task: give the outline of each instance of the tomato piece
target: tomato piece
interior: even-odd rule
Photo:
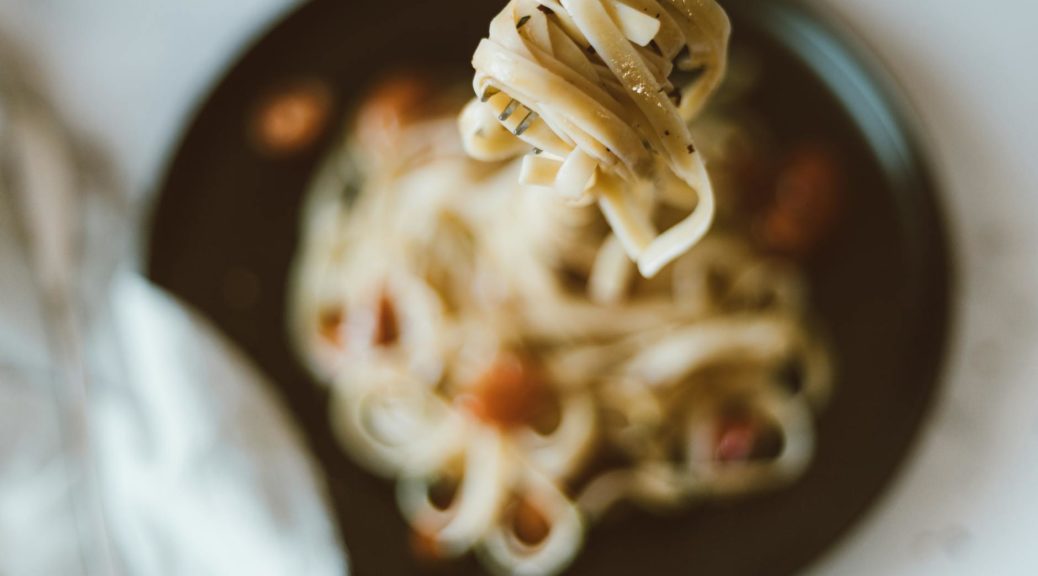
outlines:
[[[343,327],[345,320],[345,314],[341,308],[330,308],[321,312],[318,319],[318,331],[322,339],[327,343],[336,347],[344,347],[345,341]]]
[[[434,87],[414,75],[398,74],[387,78],[375,86],[361,106],[357,116],[357,135],[367,146],[382,147],[391,146],[404,127],[422,117],[425,109],[424,102],[432,96]]]
[[[418,529],[411,531],[410,546],[413,556],[423,562],[436,564],[445,560],[445,556],[444,551],[434,536]]]
[[[394,344],[399,340],[400,334],[400,329],[395,306],[387,291],[383,290],[378,300],[376,312],[375,330],[372,336],[372,342],[377,346],[390,346]]]
[[[331,92],[324,83],[314,80],[306,80],[283,86],[267,95],[257,106],[250,119],[249,128],[253,144],[261,152],[270,156],[285,156],[305,149],[317,139],[327,126],[333,104]]]
[[[459,404],[479,419],[489,424],[503,428],[538,425],[538,429],[543,426],[539,417],[551,412],[554,398],[548,386],[542,369],[532,359],[513,352],[502,352],[459,400]]]
[[[816,251],[829,236],[840,220],[844,198],[844,180],[839,162],[834,152],[820,144],[810,143],[798,146],[781,166],[776,182],[772,201],[761,217],[757,231],[760,241],[770,250],[793,257],[806,257]]]
[[[776,427],[763,419],[747,417],[745,418],[731,418],[724,420],[718,425],[715,435],[714,458],[720,463],[731,463],[768,460],[776,458],[780,455],[784,446],[784,439]]]
[[[746,421],[734,421],[722,425],[718,431],[715,450],[715,458],[721,462],[733,462],[749,460],[753,452],[757,437],[756,427],[750,422]]]

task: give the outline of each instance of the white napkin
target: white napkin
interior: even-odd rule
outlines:
[[[307,455],[295,427],[271,395],[262,377],[206,324],[140,278],[124,260],[129,251],[130,213],[99,163],[72,140],[20,74],[21,67],[0,46],[0,574],[7,576],[66,574],[199,575],[340,575],[346,573],[346,560],[324,498],[324,486]]]
[[[132,386],[110,388],[97,403],[98,438],[104,499],[114,540],[133,574],[234,575],[341,575],[346,572],[335,530],[328,519],[322,486],[301,446],[299,435],[256,371],[209,327],[135,275],[125,273],[116,283],[111,300]]]

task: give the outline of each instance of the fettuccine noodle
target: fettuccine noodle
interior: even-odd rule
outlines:
[[[729,28],[727,16],[713,0],[512,0],[491,24],[489,37],[481,42],[474,55],[474,87],[478,96],[462,113],[460,123],[467,151],[478,159],[499,160],[533,149],[523,160],[522,182],[550,186],[571,202],[597,202],[624,249],[644,276],[651,277],[706,235],[714,216],[714,191],[703,160],[692,139],[686,122],[699,113],[725,74]],[[661,202],[688,210],[687,217],[663,232],[656,231],[652,217]],[[676,59],[678,68],[697,71],[698,77],[681,91],[670,82]]]

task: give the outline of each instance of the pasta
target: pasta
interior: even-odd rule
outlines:
[[[332,388],[332,423],[345,450],[361,465],[396,482],[398,505],[414,532],[416,554],[443,560],[472,552],[495,574],[557,575],[577,557],[590,526],[623,502],[659,511],[779,487],[801,476],[814,452],[814,415],[827,401],[835,368],[814,323],[797,266],[768,254],[747,233],[746,215],[721,202],[715,216],[711,177],[726,194],[737,192],[745,165],[762,159],[734,156],[726,144],[748,140],[757,129],[703,105],[724,75],[728,20],[710,0],[513,0],[496,19],[475,57],[478,99],[463,106],[406,80],[376,94],[316,177],[309,197],[291,301],[296,343],[311,369]],[[677,66],[702,70],[676,106],[668,97],[671,61],[685,45],[690,51]],[[692,147],[687,120],[695,115],[694,129],[712,137],[701,154]],[[615,63],[625,59],[641,62],[628,76]],[[454,118],[461,107],[460,135]]]
[[[489,37],[481,42],[474,55],[476,98],[464,110],[459,121],[468,153],[485,160],[503,160],[532,147],[534,152],[525,156],[520,179],[527,184],[551,185],[564,199],[578,203],[597,202],[622,246],[644,276],[653,276],[706,235],[714,215],[714,192],[702,158],[689,133],[687,121],[698,114],[725,74],[729,25],[725,12],[712,0],[512,0],[492,22]],[[660,203],[677,206],[689,214],[664,232],[656,232],[652,215]],[[669,81],[676,58],[678,68],[695,71],[700,75],[682,92]]]

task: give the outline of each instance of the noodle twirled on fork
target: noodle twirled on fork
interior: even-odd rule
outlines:
[[[467,152],[483,160],[501,160],[534,148],[523,160],[522,182],[551,186],[573,203],[597,202],[623,247],[643,275],[651,278],[705,235],[714,217],[714,190],[686,123],[700,111],[725,74],[729,23],[724,11],[712,0],[512,0],[492,22],[489,37],[482,40],[473,57],[475,98],[464,110],[459,121]],[[688,212],[682,221],[659,233],[653,219],[660,204]],[[699,75],[683,90],[675,87],[670,78],[676,66]]]

